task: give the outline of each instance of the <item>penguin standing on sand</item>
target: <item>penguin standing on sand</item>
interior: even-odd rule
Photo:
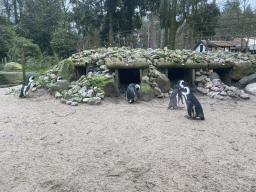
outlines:
[[[168,109],[169,109],[173,107],[173,109],[181,108],[181,103],[186,105],[186,103],[181,91],[182,87],[183,89],[185,85],[185,81],[183,80],[179,80],[175,86],[171,95]]]
[[[29,97],[29,96],[32,91],[32,89],[35,85],[34,80],[35,76],[30,76],[24,85],[22,86],[20,95],[18,96],[21,97]]]
[[[130,104],[136,101],[137,101],[137,100],[140,96],[138,91],[140,90],[140,86],[137,84],[132,83],[132,84],[129,85],[127,89],[126,94],[128,101]]]
[[[181,89],[182,94],[185,98],[187,103],[187,109],[188,115],[184,116],[187,117],[189,119],[196,119],[194,118],[198,117],[202,120],[205,120],[203,110],[201,105],[197,98],[194,95],[189,87],[185,87]]]

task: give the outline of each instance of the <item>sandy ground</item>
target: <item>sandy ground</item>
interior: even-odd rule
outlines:
[[[107,98],[98,106],[91,106],[84,104],[77,106],[69,106],[61,103],[43,90],[33,93],[31,98],[22,99],[15,95],[4,95],[8,88],[1,88],[0,93],[1,106],[0,133],[0,192],[7,192],[58,191],[65,192],[84,191],[97,192],[106,191],[110,192],[159,191],[256,191],[256,97],[252,95],[250,100],[239,100],[219,101],[200,94],[196,94],[203,107],[206,120],[189,120],[184,117],[186,110],[167,110],[169,99],[155,99],[150,102],[139,102],[131,105],[122,98]]]

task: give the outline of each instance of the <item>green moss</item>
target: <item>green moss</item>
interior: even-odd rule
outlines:
[[[247,76],[255,72],[254,66],[250,63],[238,63],[240,64],[236,64],[233,68],[233,73],[232,78],[236,80],[242,79],[242,78]]]
[[[62,64],[61,65],[60,71],[58,72],[58,76],[64,77],[64,79],[68,79],[68,76],[69,78],[71,74],[74,73],[75,70],[74,65],[72,61],[64,60]]]
[[[140,86],[140,91],[139,89],[140,97],[139,99],[145,101],[149,101],[153,99],[154,97],[155,99],[155,95],[153,90],[150,85],[143,83],[141,83]]]
[[[114,97],[118,96],[118,87],[115,81],[113,76],[111,77],[107,77],[98,76],[91,78],[90,81],[91,82],[93,87],[95,87],[102,88],[105,93],[106,96]]]
[[[100,76],[97,76],[92,78],[91,77],[90,82],[91,82],[93,87],[97,87],[101,88],[99,87],[104,87],[108,84],[110,83],[114,83],[114,79],[113,77],[109,78],[105,78]]]

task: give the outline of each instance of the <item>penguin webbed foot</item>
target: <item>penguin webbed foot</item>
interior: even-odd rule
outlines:
[[[183,116],[186,117],[188,119],[193,119],[192,116],[187,115]]]

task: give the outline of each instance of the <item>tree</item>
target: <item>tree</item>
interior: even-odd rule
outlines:
[[[215,35],[215,29],[217,25],[218,19],[218,17],[220,13],[219,8],[213,3],[209,4],[207,3],[203,3],[205,4],[200,4],[196,10],[188,17],[188,22],[191,28],[204,39],[211,36]]]
[[[59,57],[67,58],[70,54],[71,51],[76,49],[76,47],[78,40],[78,36],[64,28],[59,28],[59,29],[55,31],[52,35],[52,39],[50,42],[52,48],[54,52],[58,54]]]
[[[9,50],[9,48],[11,44],[12,40],[16,35],[12,28],[4,26],[5,25],[0,25],[0,46],[1,44],[0,49],[0,58],[7,57],[7,54]]]
[[[41,51],[38,45],[33,43],[32,44],[32,40],[24,38],[24,37],[15,36],[12,40],[11,45],[8,52],[8,57],[13,61],[21,63],[22,56],[22,52],[24,52],[24,56],[26,57],[30,57],[39,58],[41,55]]]
[[[33,39],[34,43],[39,45],[42,52],[47,52],[48,54],[52,54],[50,43],[51,39],[51,34],[58,29],[61,25],[62,18],[62,14],[61,5],[59,0],[41,0],[39,1],[27,0],[24,5],[25,10],[19,24],[18,23],[16,31],[19,35],[29,39]]]

